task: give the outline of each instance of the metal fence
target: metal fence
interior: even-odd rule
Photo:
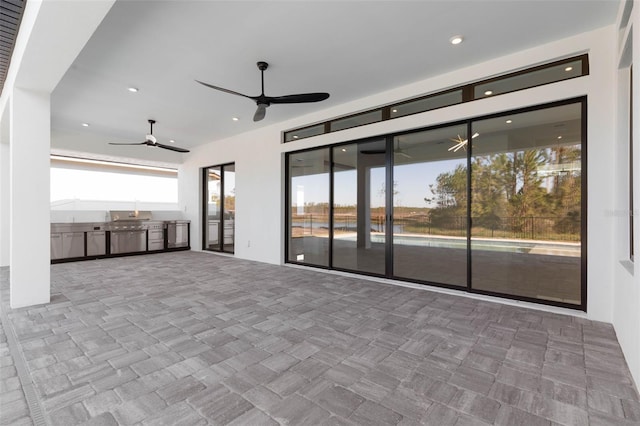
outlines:
[[[581,221],[579,215],[573,216],[569,215],[564,217],[548,216],[501,217],[471,217],[472,237],[561,241],[580,241],[581,233]],[[395,215],[394,220],[393,233],[457,236],[463,237],[467,235],[467,218],[463,216],[449,216],[433,219],[426,215]],[[327,235],[329,226],[328,216],[324,214],[305,214],[292,216],[291,221],[292,236],[319,235]],[[356,232],[358,223],[357,216],[341,214],[334,217],[334,232]],[[385,215],[372,215],[370,224],[371,232],[385,232],[387,225]]]

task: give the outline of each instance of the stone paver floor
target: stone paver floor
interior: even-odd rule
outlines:
[[[15,336],[46,421],[52,425],[95,424],[189,425],[210,424],[257,425],[285,424],[296,425],[405,425],[422,424],[445,425],[640,425],[640,401],[611,325],[583,319],[301,269],[278,266],[195,252],[169,253],[52,265],[52,301],[48,305],[8,310],[8,268],[0,270],[1,305]],[[4,331],[0,335],[0,424],[32,424]]]

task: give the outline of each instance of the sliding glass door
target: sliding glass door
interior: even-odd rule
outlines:
[[[333,148],[333,237],[332,266],[336,268],[380,275],[385,275],[386,211],[385,187],[386,181],[386,139],[380,139],[375,141],[341,146]]]
[[[329,185],[330,157],[329,148],[325,148],[292,154],[288,158],[288,173],[289,177],[288,192],[288,227],[287,244],[288,250],[287,257],[289,261],[325,267],[329,265]]]
[[[287,261],[409,281],[463,289],[467,291],[586,309],[586,263],[584,259],[586,192],[583,176],[586,99],[582,98],[428,129],[288,154],[288,244]]]
[[[476,290],[577,305],[581,304],[582,294],[581,281],[582,199],[582,103],[565,105],[476,121],[472,123],[473,133],[479,136],[473,140],[471,163],[472,173],[471,194],[471,287]]]
[[[401,278],[463,287],[467,287],[467,153],[466,138],[467,126],[463,124],[396,136],[393,141],[393,275]]]

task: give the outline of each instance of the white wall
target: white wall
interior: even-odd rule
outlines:
[[[193,150],[179,170],[180,202],[192,224],[193,249],[199,249],[201,244],[200,168],[230,162],[236,163],[236,257],[278,264],[283,262],[284,240],[284,152],[422,127],[581,96],[588,95],[588,216],[588,293],[587,316],[594,320],[613,322],[613,272],[614,218],[610,213],[614,198],[614,179],[610,168],[614,164],[615,106],[615,50],[610,48],[617,43],[614,25],[446,74],[331,108],[294,120],[267,127],[235,137],[216,141]],[[583,77],[378,123],[319,136],[281,145],[281,131],[353,112],[431,92],[565,57],[581,54],[589,52],[590,76]]]
[[[9,247],[10,223],[9,218],[10,214],[9,207],[9,193],[10,189],[9,184],[9,144],[0,142],[0,267],[5,266],[9,266],[10,262],[10,251]]]
[[[235,138],[222,140],[193,150],[193,154],[179,169],[179,194],[187,196],[178,200],[181,205],[186,206],[185,215],[191,222],[191,240],[193,249],[201,249],[201,209],[200,205],[201,183],[201,167],[233,162],[236,166],[236,180],[235,253],[237,257],[272,263],[281,263],[281,250],[283,238],[282,215],[283,196],[281,187],[282,183],[282,155],[280,151],[280,127],[272,126],[259,131],[246,133]]]
[[[637,46],[640,46],[640,13],[636,4],[626,29],[621,31],[614,66],[621,69],[616,73],[618,99],[616,103],[616,122],[615,161],[611,170],[615,171],[615,199],[610,213],[615,222],[613,253],[615,253],[613,261],[613,323],[620,343],[626,357],[627,362],[636,382],[640,384],[640,269],[636,267],[640,259],[640,220],[638,220],[640,201],[640,126],[638,102],[640,98],[640,57]],[[634,64],[634,82],[633,87],[634,109],[634,156],[633,160],[634,166],[635,263],[629,262],[629,237],[628,204],[629,135],[628,122],[629,112],[627,95],[629,91],[628,81],[626,76],[631,60]],[[636,46],[634,56],[632,46]]]

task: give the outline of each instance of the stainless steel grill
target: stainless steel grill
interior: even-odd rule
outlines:
[[[147,236],[148,222],[151,218],[151,212],[145,211],[139,211],[110,211],[111,221],[106,224],[106,229],[111,231],[111,237],[110,252],[113,254],[118,254],[142,252],[147,250]]]

